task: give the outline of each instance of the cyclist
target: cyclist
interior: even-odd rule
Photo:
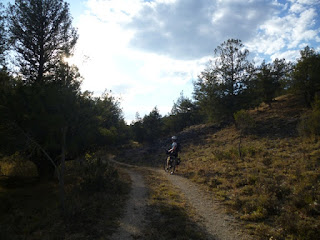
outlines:
[[[172,136],[172,145],[170,149],[169,148],[168,152],[171,156],[178,157],[178,147],[177,138],[176,136]]]
[[[170,156],[167,160],[167,168],[169,164],[170,157],[172,157],[176,158],[176,165],[175,167],[180,164],[180,159],[178,157],[179,148],[179,144],[177,142],[177,138],[176,136],[172,136],[172,143],[171,147],[167,152]],[[173,174],[173,172],[170,173]]]

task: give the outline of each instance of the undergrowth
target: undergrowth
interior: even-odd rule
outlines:
[[[98,239],[109,235],[117,228],[117,219],[121,216],[123,209],[123,204],[127,196],[129,189],[129,177],[123,173],[119,172],[106,161],[101,160],[97,155],[87,155],[87,159],[82,162],[71,161],[67,162],[67,166],[65,182],[66,198],[66,207],[64,212],[62,213],[60,208],[58,192],[58,183],[54,181],[48,182],[41,182],[35,177],[27,177],[29,173],[23,173],[23,177],[13,176],[8,177],[2,176],[0,179],[0,212],[1,216],[0,225],[0,239],[31,239],[29,240],[46,239],[50,240],[57,239]]]

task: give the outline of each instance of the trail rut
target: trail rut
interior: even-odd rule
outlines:
[[[216,240],[250,240],[251,237],[242,232],[235,219],[231,216],[224,213],[223,207],[217,201],[213,200],[212,196],[208,193],[203,190],[196,184],[187,179],[177,175],[171,175],[167,174],[160,170],[157,170],[158,173],[166,175],[167,179],[183,193],[188,201],[192,205],[199,216],[203,219],[202,222],[208,232],[213,235]]]
[[[157,169],[147,168],[148,169],[164,176],[178,189],[182,192],[189,203],[195,210],[201,220],[200,224],[206,228],[207,232],[213,236],[215,240],[251,240],[252,238],[241,231],[241,228],[235,219],[231,216],[225,213],[222,206],[218,202],[213,199],[211,194],[203,190],[196,184],[187,179],[177,175],[171,175],[166,173],[162,170]],[[112,235],[112,240],[120,240],[143,239],[143,230],[147,225],[145,213],[148,202],[147,195],[148,190],[144,182],[143,177],[140,172],[134,170],[134,166],[113,161],[115,163],[126,168],[123,169],[128,172],[132,181],[132,187],[129,199],[126,206],[125,216],[121,219],[118,231]],[[207,239],[213,239],[211,237]]]
[[[111,240],[124,240],[137,239],[141,239],[142,232],[145,225],[146,224],[145,219],[145,210],[147,203],[147,189],[144,183],[143,177],[140,174],[133,170],[128,169],[124,169],[130,176],[132,183],[129,199],[127,203],[124,217],[121,219],[119,228],[117,232],[112,235]]]

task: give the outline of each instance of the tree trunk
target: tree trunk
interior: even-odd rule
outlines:
[[[66,146],[66,139],[67,127],[63,127],[62,130],[61,149],[61,167],[59,179],[60,193],[60,201],[62,214],[64,214],[65,210],[65,191],[64,184],[65,168],[65,164]]]

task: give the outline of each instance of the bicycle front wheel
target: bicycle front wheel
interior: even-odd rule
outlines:
[[[170,169],[170,157],[168,157],[164,162],[164,168],[165,172],[168,172]]]
[[[170,173],[173,174],[175,173],[176,163],[176,158],[173,158],[171,164]]]

